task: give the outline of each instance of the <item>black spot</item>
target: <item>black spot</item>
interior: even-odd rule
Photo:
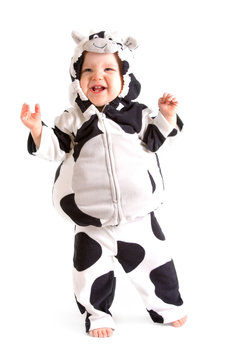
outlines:
[[[125,75],[128,71],[129,67],[129,63],[125,60],[123,61],[122,62],[122,75]]]
[[[168,137],[172,137],[177,135],[178,132],[177,129],[173,129],[169,135],[168,136]]]
[[[79,106],[80,110],[84,113],[92,104],[89,100],[81,100],[80,96],[78,95],[80,94],[78,94],[75,100],[76,104]]]
[[[177,115],[177,125],[180,130],[181,132],[182,130],[184,125],[180,117]]]
[[[121,102],[124,106],[120,111],[115,108],[117,104],[116,99],[110,103],[109,106],[106,107],[104,111],[107,117],[118,124],[125,132],[130,134],[139,133],[142,127],[142,112],[145,107],[145,105],[140,104],[136,102],[135,104],[135,102],[128,104],[123,100]]]
[[[91,289],[90,302],[94,307],[96,309],[102,311],[111,315],[109,308],[111,307],[114,297],[115,290],[116,284],[116,278],[114,277],[114,273],[115,272],[111,271],[110,272],[103,275],[97,278],[94,282]]]
[[[164,142],[166,139],[159,130],[156,125],[152,124],[149,124],[144,135],[143,141],[147,146],[148,149],[153,152],[156,152]]]
[[[83,314],[84,314],[86,310],[84,306],[79,303],[75,295],[75,298],[78,308],[82,315]]]
[[[30,132],[29,134],[27,143],[27,147],[28,151],[31,155],[37,151],[37,149],[32,136]]]
[[[76,73],[76,75],[77,76],[73,77],[70,72],[70,74],[72,81],[77,80],[75,79],[80,79],[82,66],[83,65],[84,57],[81,55],[78,59],[73,65],[74,69]]]
[[[117,242],[118,246],[118,252],[116,256],[116,257],[122,266],[126,273],[130,272],[136,268],[143,260],[145,256],[145,251],[142,246],[139,245],[134,243],[128,243],[120,241]]]
[[[28,152],[32,155],[37,151],[37,149],[32,136],[30,132],[29,135],[27,143],[27,148]],[[47,126],[43,123],[42,121],[42,125],[45,126]]]
[[[165,239],[165,237],[159,224],[154,214],[154,212],[151,212],[151,224],[152,230],[155,236],[160,240],[164,241]]]
[[[75,267],[77,271],[83,271],[87,269],[97,262],[100,258],[102,254],[102,249],[100,245],[93,239],[83,232],[79,232],[81,233],[77,233],[75,237],[74,252],[73,262]]]
[[[55,175],[54,183],[56,183],[57,180],[60,174],[60,171],[63,164],[63,162],[62,162],[57,169]]]
[[[157,154],[158,153],[155,153],[157,165],[162,179],[163,190],[165,188],[164,184],[164,180],[160,164],[159,158]]]
[[[152,320],[156,323],[164,323],[164,321],[163,317],[156,312],[152,310],[147,310]]]
[[[57,138],[59,143],[60,149],[67,153],[69,153],[71,149],[71,140],[70,136],[62,131],[57,127],[55,126],[53,129],[53,131]]]
[[[177,125],[180,131],[182,130],[184,124],[183,123],[179,116],[177,114]],[[173,129],[172,132],[167,136],[171,137],[176,136],[178,132],[178,131],[177,129]]]
[[[79,155],[81,150],[85,143],[94,137],[98,135],[102,134],[102,132],[98,127],[98,119],[97,115],[93,115],[89,120],[85,122],[81,128],[78,131],[74,140],[77,142],[76,146],[74,147],[74,151],[73,155],[75,162]]]
[[[156,189],[156,185],[152,176],[150,172],[148,170],[148,175],[149,175],[152,186],[152,192],[153,194]]]
[[[179,291],[179,286],[176,271],[172,260],[162,265],[151,271],[150,278],[155,287],[155,292],[156,296],[166,303],[175,305],[179,306],[183,304]]]
[[[95,37],[93,36],[97,36],[96,35],[100,38],[105,38],[105,31],[100,31],[102,32],[95,33],[89,36],[89,40],[91,40]]]
[[[135,99],[139,96],[141,89],[141,84],[139,82],[132,73],[130,74],[129,75],[130,79],[129,90],[128,94],[124,97],[124,101],[125,100],[128,102]]]
[[[87,312],[85,323],[86,331],[88,333],[90,329],[90,324],[91,326],[89,318],[91,314]]]
[[[86,331],[87,332],[89,332],[90,326],[90,322],[89,318],[91,314],[87,312],[86,317],[85,323]],[[80,309],[81,314],[84,314],[86,311],[85,307],[78,302],[76,298],[77,297],[75,297],[77,304],[79,311]]]
[[[80,226],[87,226],[92,225],[97,227],[101,227],[102,226],[100,220],[100,219],[91,216],[86,214],[79,209],[76,203],[74,198],[74,194],[72,193],[62,198],[60,202],[60,205],[63,210],[74,222],[76,224]]]

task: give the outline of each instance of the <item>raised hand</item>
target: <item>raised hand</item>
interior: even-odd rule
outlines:
[[[35,104],[35,111],[33,114],[30,110],[30,106],[28,104],[24,103],[22,107],[21,114],[20,118],[24,125],[28,127],[31,132],[34,141],[37,147],[39,147],[40,146],[42,129],[42,125],[40,108],[39,104]]]
[[[176,116],[178,104],[176,97],[171,94],[167,93],[164,93],[162,97],[159,99],[158,103],[159,109],[165,118],[174,126],[176,125]]]
[[[24,125],[28,127],[30,130],[38,128],[40,128],[42,123],[41,122],[41,117],[40,108],[39,104],[36,104],[35,107],[35,111],[33,114],[30,110],[30,106],[28,104],[24,103],[22,107],[21,114],[21,119]]]

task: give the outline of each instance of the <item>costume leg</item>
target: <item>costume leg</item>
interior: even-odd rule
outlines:
[[[74,265],[73,270],[73,277],[74,291],[78,306],[81,313],[86,313],[86,331],[104,327],[114,328],[114,323],[111,314],[109,310],[113,300],[115,288],[114,265],[113,250],[116,255],[116,248],[112,245],[111,234],[107,229],[101,228],[96,228],[92,226],[84,227],[77,226],[75,234],[74,256],[73,261]]]
[[[167,245],[164,235],[156,218],[153,212],[151,214],[141,219],[128,224],[119,226],[118,243],[118,249],[117,258],[132,281],[138,290],[153,321],[161,323],[169,323],[181,319],[186,315],[183,306],[183,302],[179,292],[178,280],[173,261],[168,251]]]

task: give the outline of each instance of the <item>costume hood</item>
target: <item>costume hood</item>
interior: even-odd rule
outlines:
[[[77,45],[73,56],[71,60],[70,73],[72,81],[70,92],[70,100],[73,105],[77,104],[83,112],[92,104],[84,94],[80,86],[80,80],[81,69],[83,62],[83,52],[85,51],[99,53],[116,53],[117,51],[119,57],[122,62],[123,88],[121,92],[117,98],[110,103],[116,108],[121,103],[123,107],[127,103],[128,103],[137,98],[140,92],[141,87],[139,83],[131,72],[131,67],[130,65],[133,58],[133,52],[137,47],[137,43],[135,39],[129,36],[126,40],[122,40],[117,33],[108,33],[104,31],[92,34],[87,37],[82,36],[77,32],[72,32],[72,36]]]

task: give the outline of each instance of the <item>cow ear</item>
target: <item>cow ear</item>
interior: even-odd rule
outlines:
[[[78,44],[82,41],[84,37],[77,32],[76,31],[72,31],[72,37],[76,43],[77,44]]]
[[[130,50],[135,50],[138,46],[136,39],[132,38],[133,37],[128,37],[125,41],[124,43],[126,47],[127,46],[129,49]]]

